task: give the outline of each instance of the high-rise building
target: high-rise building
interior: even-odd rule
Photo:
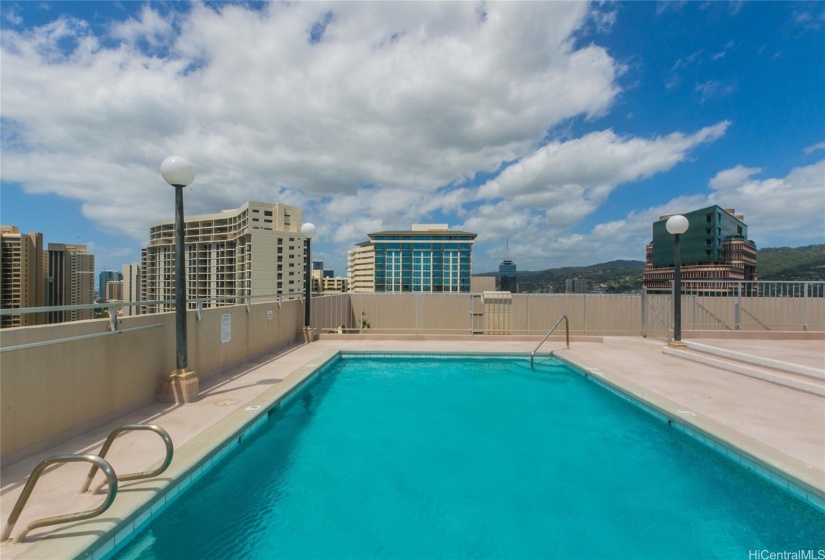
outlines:
[[[513,261],[509,259],[509,240],[507,238],[505,258],[499,266],[499,290],[502,291],[517,292],[517,270],[516,265]]]
[[[36,232],[21,234],[16,226],[0,226],[0,307],[4,309],[15,309],[45,306],[45,264],[43,248],[43,234]],[[24,313],[0,317],[0,327],[12,327],[45,323],[45,314]]]
[[[517,292],[517,270],[516,265],[512,260],[506,259],[499,264],[500,289],[502,291]]]
[[[697,281],[716,281],[707,284],[706,289],[725,289],[718,281],[757,281],[756,264],[756,245],[747,239],[747,228],[742,215],[737,215],[733,209],[727,210],[715,205],[683,214],[688,221],[688,230],[680,236],[681,276],[683,281],[690,282],[695,286]],[[646,248],[646,267],[644,273],[644,286],[650,291],[670,291],[674,273],[675,237],[666,230],[666,221],[671,216],[662,216],[653,225],[653,240]]]
[[[413,224],[411,231],[385,231],[367,234],[370,240],[358,245],[349,255],[349,276],[354,291],[397,292],[469,292],[471,279],[472,244],[478,234],[449,230],[447,224]],[[370,280],[364,277],[371,268],[373,272],[373,290],[367,290],[363,286],[369,286]]]
[[[105,300],[108,302],[118,302],[123,301],[123,286],[124,282],[122,280],[108,281],[105,288]]]
[[[140,287],[141,278],[140,263],[131,263],[122,266],[121,272],[123,277],[123,301],[128,302],[138,302],[142,301]],[[140,311],[140,306],[126,306],[123,311],[127,315],[138,315]]]
[[[576,278],[570,278],[565,280],[565,293],[586,293],[590,291],[590,281],[586,279]]]
[[[123,276],[121,272],[107,269],[99,272],[98,297],[105,300],[108,299],[106,295],[106,284],[111,281],[118,281],[123,280]]]
[[[304,275],[305,239],[300,233],[302,213],[300,208],[286,205],[248,201],[238,209],[225,210],[219,213],[187,217],[185,221],[187,300],[191,309],[196,307],[194,300],[203,298],[205,307],[236,304],[248,296],[303,293]],[[173,310],[175,267],[174,218],[151,224],[149,246],[142,250],[141,275],[141,297],[143,302],[167,302],[141,306],[147,313]]]
[[[88,253],[86,245],[77,245],[48,243],[48,275],[46,291],[47,306],[89,305],[94,303],[94,278],[95,260],[94,255]],[[48,313],[48,323],[54,323],[90,319],[95,315],[92,307],[81,310],[56,310]]]
[[[348,251],[348,268],[349,290],[353,292],[375,292],[375,248],[371,241],[367,241],[357,245],[356,247]]]

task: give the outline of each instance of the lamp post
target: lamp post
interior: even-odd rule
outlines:
[[[305,323],[304,328],[306,341],[311,342],[314,338],[310,332],[310,316],[311,294],[312,283],[311,262],[311,244],[312,240],[316,234],[317,230],[316,226],[311,223],[305,223],[300,227],[300,232],[306,239],[305,288]]]
[[[198,391],[198,380],[193,371],[188,370],[188,356],[187,343],[185,258],[183,189],[194,181],[194,172],[192,164],[187,160],[178,156],[170,156],[161,163],[161,173],[164,179],[175,188],[175,316],[176,334],[176,369],[167,380],[163,380],[159,393],[161,399],[177,402],[190,402],[197,399]]]
[[[684,346],[681,340],[681,265],[680,242],[680,236],[686,232],[689,224],[687,218],[681,215],[673,215],[666,221],[666,228],[668,232],[674,236],[674,272],[673,291],[674,313],[674,332],[673,339],[671,343],[672,346]]]

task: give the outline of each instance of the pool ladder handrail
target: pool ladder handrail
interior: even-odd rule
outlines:
[[[90,510],[38,519],[30,523],[17,538],[17,542],[22,542],[30,531],[36,528],[69,522],[89,519],[98,516],[109,508],[115,499],[118,488],[117,476],[109,463],[99,456],[88,454],[70,454],[50,457],[40,462],[32,472],[8,519],[7,524],[0,541],[9,540],[12,531],[37,482],[45,469],[52,465],[59,463],[80,462],[89,462],[104,472],[110,487],[107,496],[103,503],[96,508]]]
[[[566,315],[562,315],[559,319],[547,333],[544,337],[538,344],[532,352],[530,358],[530,364],[532,369],[534,366],[534,357],[537,352],[542,345],[550,336],[564,319],[565,322],[566,346],[569,350],[570,346],[569,323],[568,317]]]
[[[9,540],[12,531],[37,482],[45,469],[55,464],[73,462],[91,462],[92,466],[82,489],[81,493],[87,492],[95,475],[99,469],[105,474],[105,481],[94,491],[96,492],[108,485],[107,497],[101,505],[94,509],[75,513],[43,518],[30,523],[17,538],[17,542],[22,542],[27,534],[33,529],[57,524],[94,518],[109,509],[117,494],[119,481],[128,481],[154,477],[165,471],[171,463],[174,451],[172,440],[167,432],[159,426],[150,424],[128,424],[115,429],[108,435],[99,455],[83,454],[60,455],[47,458],[37,465],[31,474],[9,517],[0,541]],[[104,458],[116,438],[128,431],[149,430],[159,435],[164,442],[166,449],[166,456],[161,466],[154,470],[117,476],[110,464]]]
[[[160,436],[164,443],[166,448],[166,456],[164,461],[156,470],[128,474],[117,476],[117,480],[121,482],[155,477],[165,471],[172,462],[174,451],[172,440],[167,432],[159,426],[151,424],[128,424],[115,429],[110,433],[105,442],[98,455],[104,459],[115,439],[126,432],[142,430],[151,431]],[[87,492],[96,473],[99,467],[97,465],[93,465],[88,473],[86,481],[82,487],[81,492]],[[108,481],[104,481],[94,492],[98,491],[106,485]]]

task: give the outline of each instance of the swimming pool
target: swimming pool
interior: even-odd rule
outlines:
[[[808,550],[820,548],[825,515],[593,383],[561,362],[541,363],[532,371],[526,358],[387,358],[345,355],[271,416],[264,426],[150,523],[117,558],[420,558],[443,557],[498,558],[648,558],[747,557],[750,550]]]

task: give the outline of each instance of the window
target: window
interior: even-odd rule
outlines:
[[[271,211],[264,211],[264,216],[268,216],[269,217],[273,216],[273,212]]]

